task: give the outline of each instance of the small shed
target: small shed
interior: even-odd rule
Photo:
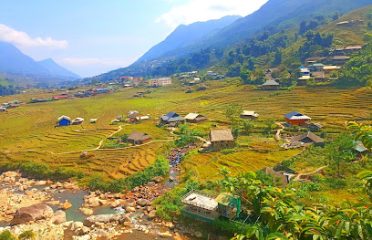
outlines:
[[[297,126],[301,125],[305,125],[307,122],[311,121],[311,119],[310,117],[298,112],[293,111],[295,112],[291,112],[284,115],[286,122],[292,125],[297,125]]]
[[[204,116],[200,114],[196,113],[190,113],[186,115],[185,118],[187,122],[196,123],[201,122],[206,120],[208,119]]]
[[[273,79],[269,79],[271,80],[268,80],[264,83],[261,85],[261,89],[266,90],[278,90],[280,86],[280,84],[276,81]]]
[[[57,119],[57,125],[60,126],[69,126],[71,123],[71,118],[67,116],[64,115],[62,116]]]
[[[134,145],[143,144],[151,140],[151,136],[145,133],[137,132],[133,132],[128,136],[127,141],[133,144]]]
[[[199,193],[195,192],[191,191],[193,192],[189,192],[183,199],[182,202],[185,206],[184,210],[187,214],[197,218],[201,220],[209,221],[213,221],[215,219],[219,217],[218,210],[218,203],[215,199]]]
[[[233,135],[231,129],[221,129],[217,130],[211,130],[210,134],[211,146],[215,149],[231,148],[235,146],[235,143]]]
[[[254,111],[250,111],[244,110],[240,115],[241,118],[246,119],[255,119],[259,117],[259,114],[258,113]]]
[[[313,144],[316,146],[324,146],[324,140],[318,136],[313,133],[309,131],[309,132],[306,133],[301,135],[295,136],[290,139],[290,144],[292,145],[305,146],[305,147]]]
[[[78,117],[79,118],[75,118],[72,122],[71,124],[74,125],[79,125],[83,123],[84,122],[84,118]]]
[[[90,119],[90,123],[93,124],[97,122],[97,119]]]

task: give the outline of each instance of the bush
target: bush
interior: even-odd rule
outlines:
[[[0,234],[0,240],[17,240],[17,238],[13,235],[12,234],[10,231],[6,230],[1,233]]]
[[[31,240],[35,239],[35,233],[31,230],[27,230],[29,231],[26,231],[20,234],[18,237],[19,240]]]
[[[345,180],[337,178],[328,178],[327,177],[326,182],[330,188],[335,189],[340,189],[344,188],[347,184]]]

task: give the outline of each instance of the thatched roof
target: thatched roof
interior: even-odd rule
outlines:
[[[133,141],[144,141],[149,139],[151,137],[148,134],[139,132],[134,132],[132,133],[128,136],[128,140]]]
[[[211,142],[230,141],[234,141],[234,138],[230,129],[221,129],[219,130],[211,130],[210,136],[211,140]]]
[[[294,142],[302,142],[306,139],[308,139],[315,143],[323,143],[324,141],[323,139],[313,133],[309,131],[310,132],[308,132],[304,134],[292,137],[291,140],[292,144]]]

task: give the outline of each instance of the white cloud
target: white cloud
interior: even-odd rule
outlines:
[[[59,49],[67,48],[69,43],[65,40],[56,40],[50,37],[44,37],[46,38],[38,37],[32,37],[27,34],[27,33],[20,31],[14,29],[3,24],[0,24],[0,41],[3,41],[11,43],[16,45],[20,47],[28,48],[35,47],[43,47]]]
[[[244,16],[250,14],[256,10],[265,3],[268,1],[266,0],[188,0],[187,2],[181,5],[176,6],[172,7],[169,11],[160,16],[157,20],[157,22],[162,22],[166,23],[169,27],[175,27],[181,24],[188,24],[199,21],[206,21],[212,19],[217,19],[229,15],[237,15]]]

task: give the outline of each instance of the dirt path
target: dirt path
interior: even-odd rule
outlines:
[[[300,173],[292,180],[296,181],[299,181],[301,176],[308,176],[316,174],[325,168],[329,166],[326,165],[324,166],[323,166],[317,169],[307,173]]]

